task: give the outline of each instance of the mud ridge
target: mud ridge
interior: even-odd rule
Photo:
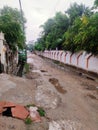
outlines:
[[[50,78],[49,81],[52,85],[53,84],[57,91],[63,94],[65,94],[67,91],[63,89],[58,80],[59,79],[54,78]]]

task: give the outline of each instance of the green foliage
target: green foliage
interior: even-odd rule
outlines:
[[[98,7],[98,0],[95,0],[94,4]]]
[[[32,106],[33,107],[36,105],[34,104],[29,104],[25,106],[28,108]]]
[[[21,62],[26,63],[27,59],[27,54],[26,49],[22,49],[24,50],[19,50],[18,54],[19,60],[20,64]]]
[[[44,112],[43,108],[39,107],[37,111],[38,111],[40,116],[45,116],[45,110]]]
[[[30,117],[27,117],[25,120],[25,124],[29,124],[28,125],[32,123],[32,121]]]
[[[69,16],[70,20],[70,24],[72,25],[74,21],[77,17],[82,17],[83,14],[87,16],[90,16],[92,13],[88,7],[84,7],[86,6],[82,4],[78,5],[77,3],[73,3],[70,7],[66,12]]]
[[[4,8],[0,10],[0,31],[1,31],[5,34],[5,38],[8,44],[9,44],[10,50],[11,48],[14,52],[16,50],[16,46],[17,46],[22,49],[24,47],[25,39],[25,35],[23,29],[23,23],[27,22],[26,21],[25,18],[21,18],[21,14],[20,13],[17,9],[14,9],[10,7],[5,6],[7,7],[4,7]]]
[[[25,68],[25,73],[29,73],[30,68],[28,63],[25,63],[24,70]]]
[[[40,27],[43,27],[43,30],[41,38],[37,40],[37,44],[35,45],[35,49],[41,50],[50,49],[56,49],[58,46],[58,49],[61,49],[62,45],[61,42],[63,39],[62,37],[64,32],[67,30],[69,23],[69,21],[66,15],[60,12],[58,12],[55,17],[52,18],[47,20],[47,22],[45,22],[45,24]]]
[[[98,54],[98,11],[97,13],[93,13],[92,10],[87,7],[84,7],[86,6],[82,4],[78,5],[77,3],[72,4],[69,9],[63,14],[60,12],[59,12],[52,18],[47,20],[43,26],[42,25],[43,29],[42,36],[37,40],[37,44],[35,45],[35,49],[41,50],[45,50],[45,49],[49,50],[52,49],[52,50],[57,48],[59,49],[71,51],[73,53],[82,50],[84,50],[88,52],[92,52],[92,54]],[[98,0],[95,0],[95,4],[97,5]]]

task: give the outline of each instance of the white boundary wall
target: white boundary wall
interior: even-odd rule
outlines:
[[[50,51],[45,50],[44,52],[40,52],[40,54],[38,54],[48,58],[59,61],[65,64],[71,65],[85,70],[94,72],[98,74],[98,56],[95,56],[90,53],[89,54],[84,51],[72,54],[71,52],[67,51],[58,51],[54,50]]]

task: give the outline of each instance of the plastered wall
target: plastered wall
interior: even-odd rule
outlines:
[[[41,55],[48,58],[59,61],[65,64],[71,65],[76,67],[81,68],[85,70],[86,70],[98,73],[98,56],[95,56],[90,53],[88,54],[87,52],[83,51],[76,53],[72,54],[71,52],[67,51],[59,51],[53,50],[55,51],[51,50],[53,51],[47,51],[47,50],[43,52],[40,52],[40,56]]]

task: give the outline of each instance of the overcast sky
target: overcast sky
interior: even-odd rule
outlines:
[[[42,29],[38,27],[43,24],[44,24],[45,21],[49,18],[54,16],[56,12],[60,11],[63,12],[67,9],[68,9],[71,3],[77,2],[78,4],[82,3],[86,5],[87,6],[92,7],[94,2],[94,0],[83,0],[85,1],[81,0],[21,0],[22,6],[22,8],[24,12],[25,16],[27,20],[26,27],[26,32],[27,42],[32,40],[36,40],[37,36],[38,37],[41,30]],[[19,8],[19,0],[0,0],[0,8],[3,8],[3,6],[7,5],[14,8]]]

